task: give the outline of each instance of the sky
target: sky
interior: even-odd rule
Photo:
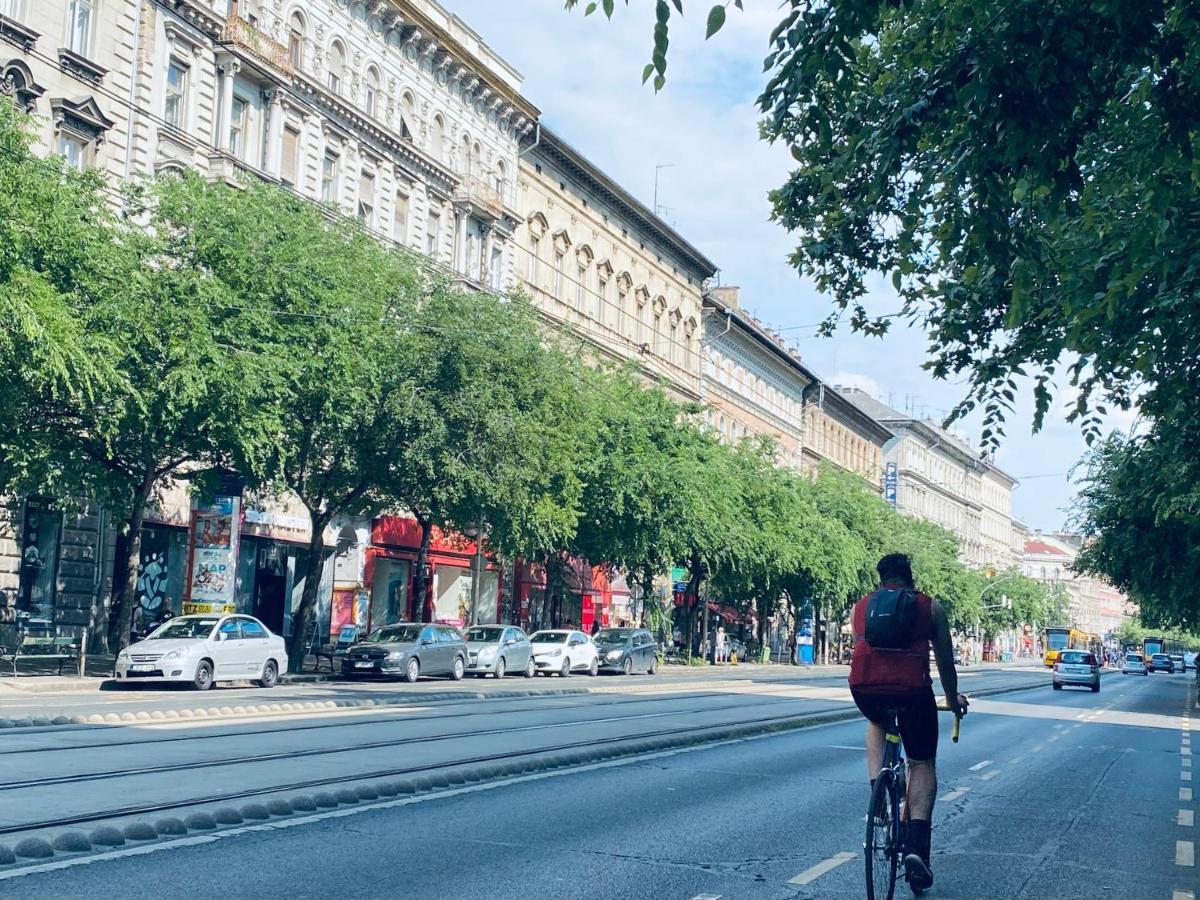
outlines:
[[[841,329],[834,338],[817,338],[815,326],[832,310],[832,302],[786,262],[795,240],[770,218],[769,191],[783,183],[793,163],[785,147],[768,145],[758,137],[755,101],[765,81],[761,68],[768,35],[778,20],[777,3],[751,0],[743,13],[730,7],[726,27],[707,43],[703,40],[705,2],[687,0],[684,19],[673,18],[666,87],[657,95],[639,80],[650,53],[652,4],[621,2],[611,23],[599,14],[584,18],[582,1],[574,12],[564,12],[562,0],[440,0],[524,77],[523,94],[542,111],[542,121],[647,205],[653,206],[657,166],[659,214],[720,267],[720,283],[740,286],[741,304],[797,346],[807,365],[829,384],[857,385],[896,409],[940,420],[964,395],[965,383],[936,382],[920,368],[928,357],[928,342],[920,328],[897,327],[884,338],[869,338]],[[1073,391],[1064,385],[1042,431],[1031,434],[1032,397],[1022,394],[995,463],[1021,481],[1013,496],[1014,514],[1033,529],[1054,530],[1064,527],[1074,495],[1069,474],[1087,447],[1077,428],[1063,419]],[[892,286],[880,279],[868,299],[868,308],[880,315],[900,308]],[[979,422],[969,419],[954,426],[961,435],[978,443]],[[1121,417],[1110,424],[1126,428],[1130,421]]]

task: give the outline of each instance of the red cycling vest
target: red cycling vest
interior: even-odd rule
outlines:
[[[932,686],[929,657],[934,632],[930,597],[918,591],[915,596],[918,608],[913,640],[905,650],[874,650],[865,639],[866,615],[869,594],[857,600],[852,613],[852,624],[855,640],[849,683],[853,690],[864,693],[895,694],[916,693]]]

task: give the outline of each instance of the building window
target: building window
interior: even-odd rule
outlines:
[[[243,159],[246,152],[247,122],[249,102],[241,97],[234,96],[231,106],[229,146],[232,155]]]
[[[359,220],[367,229],[373,227],[374,221],[375,187],[375,173],[364,169],[360,175],[359,196],[357,214]]]
[[[577,269],[577,278],[575,286],[575,307],[577,312],[582,315],[585,313],[585,301],[587,270],[580,265]]]
[[[507,181],[507,174],[505,164],[501,161],[497,161],[493,176],[493,186],[501,202],[505,202],[505,196]]]
[[[491,254],[490,266],[491,282],[491,287],[494,291],[498,291],[502,290],[502,271],[503,267],[502,263],[503,259],[502,252],[499,248],[493,248]]]
[[[556,251],[554,261],[553,289],[553,293],[556,299],[562,300],[562,288],[563,272],[564,254]]]
[[[531,236],[528,260],[527,279],[529,283],[536,286],[538,280],[540,257],[540,239],[536,237]]]
[[[298,182],[300,133],[291,127],[285,127],[283,134],[281,169],[281,179],[287,186],[294,187]]]
[[[14,20],[20,19],[21,11],[22,0],[0,0],[0,14]]]
[[[345,52],[341,44],[335,41],[331,47],[329,57],[328,84],[329,89],[336,94],[341,94],[344,81],[345,61]]]
[[[377,99],[379,90],[379,73],[371,66],[367,71],[364,84],[363,108],[367,115],[374,117],[376,116]]]
[[[432,211],[428,214],[426,228],[426,253],[431,257],[435,256],[438,250],[439,234],[441,226],[440,214]]]
[[[288,52],[289,60],[294,68],[298,69],[302,67],[306,27],[303,17],[299,12],[294,12],[291,17],[289,24],[288,45]]]
[[[435,115],[432,122],[431,131],[430,154],[439,162],[444,162],[444,150],[445,128],[443,120],[439,115]]]
[[[81,137],[65,132],[60,132],[57,145],[58,153],[63,156],[70,167],[82,172],[87,166],[89,144]]]
[[[395,198],[394,210],[393,239],[399,243],[406,243],[408,236],[408,222],[409,200],[408,195],[398,191]]]
[[[86,56],[90,53],[95,6],[95,0],[68,0],[67,37],[67,45],[68,49],[82,56]]]
[[[322,161],[320,192],[320,198],[323,203],[335,204],[337,199],[338,155],[330,151],[326,151]]]
[[[164,118],[168,125],[181,130],[186,128],[188,68],[172,57],[168,65],[165,91]]]
[[[598,275],[597,286],[597,301],[598,313],[597,318],[602,324],[610,321],[613,328],[617,327],[618,323],[615,316],[611,316],[608,307],[608,279]]]

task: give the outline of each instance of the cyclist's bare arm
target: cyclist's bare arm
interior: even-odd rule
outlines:
[[[931,609],[934,632],[933,641],[933,648],[940,681],[948,703],[952,702],[951,698],[955,698],[957,702],[956,712],[961,716],[966,714],[966,698],[961,696],[958,691],[958,678],[954,659],[954,655],[947,616],[943,607],[937,600],[932,600]]]

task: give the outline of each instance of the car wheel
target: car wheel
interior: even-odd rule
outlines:
[[[414,683],[418,680],[420,672],[420,666],[419,662],[416,658],[412,658],[408,662],[405,669],[405,680],[409,683]]]
[[[261,676],[257,683],[260,688],[270,689],[277,685],[279,679],[278,664],[273,660],[268,660],[264,665]]]
[[[1058,691],[1062,689],[1062,685],[1058,683],[1054,683],[1053,686],[1053,690]]]
[[[504,657],[501,657],[497,662],[494,675],[497,680],[502,680],[506,673],[506,661]]]
[[[460,681],[463,677],[465,669],[465,662],[461,656],[456,656],[451,673],[451,679],[455,681]]]
[[[1101,685],[1097,684],[1091,687],[1091,691],[1094,693],[1098,693],[1100,690],[1100,686]]]
[[[532,656],[530,656],[523,675],[527,678],[533,678],[536,673],[536,667]]]
[[[202,660],[197,667],[193,682],[195,689],[199,691],[207,691],[213,686],[213,668],[211,663],[207,660]]]
[[[564,660],[562,666],[560,670],[560,677],[568,677],[571,672],[571,666],[569,658]]]
[[[627,655],[622,664],[622,673],[627,676],[632,675],[633,669],[633,665],[632,658]]]
[[[598,660],[595,658],[593,658],[589,666],[587,674],[593,677],[598,674]]]
[[[657,670],[657,656],[658,655],[654,654],[651,659],[650,665],[647,671],[647,675],[655,675]]]

